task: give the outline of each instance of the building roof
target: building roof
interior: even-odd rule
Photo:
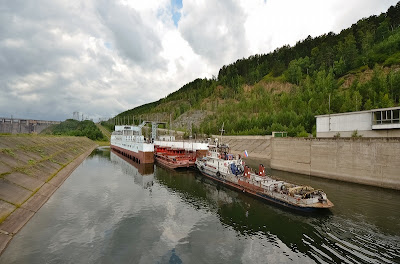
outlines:
[[[348,112],[342,113],[328,114],[314,116],[317,118],[320,117],[337,116],[344,115],[358,114],[365,113],[369,113],[381,111],[394,110],[400,110],[400,106],[395,107],[385,108],[375,109],[360,111]]]

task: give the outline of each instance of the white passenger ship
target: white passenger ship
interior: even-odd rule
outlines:
[[[115,130],[111,136],[111,148],[117,152],[140,164],[143,163],[154,163],[154,144],[148,139],[146,140],[141,131],[143,125],[135,126],[125,125],[123,126],[115,126]]]
[[[175,141],[175,136],[163,136],[157,137],[157,125],[160,122],[143,121],[143,123],[137,126],[127,125],[119,125],[115,126],[115,130],[111,136],[111,149],[132,160],[140,164],[143,163],[154,163],[154,155],[155,145],[172,149],[179,148],[183,149],[191,153],[196,157],[204,157],[208,150],[208,142],[182,141]],[[146,139],[142,134],[142,129],[148,122],[152,124],[151,138]]]

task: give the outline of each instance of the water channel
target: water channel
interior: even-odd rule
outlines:
[[[39,211],[15,237],[0,258],[0,263],[290,263],[400,263],[400,192],[396,191],[276,171],[271,172],[273,176],[323,189],[335,206],[330,211],[309,215],[301,214],[268,204],[211,182],[195,170],[172,171],[156,165],[139,166],[104,148],[96,150],[82,163]]]

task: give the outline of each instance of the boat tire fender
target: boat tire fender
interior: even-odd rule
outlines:
[[[219,171],[217,171],[216,176],[219,177],[221,176],[219,175],[221,175]]]

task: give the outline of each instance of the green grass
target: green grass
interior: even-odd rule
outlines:
[[[108,141],[94,141],[97,145],[102,146],[109,146],[110,144],[110,142]]]
[[[13,157],[15,157],[15,153],[10,149],[7,148],[5,149],[0,150],[5,154],[9,155]]]

